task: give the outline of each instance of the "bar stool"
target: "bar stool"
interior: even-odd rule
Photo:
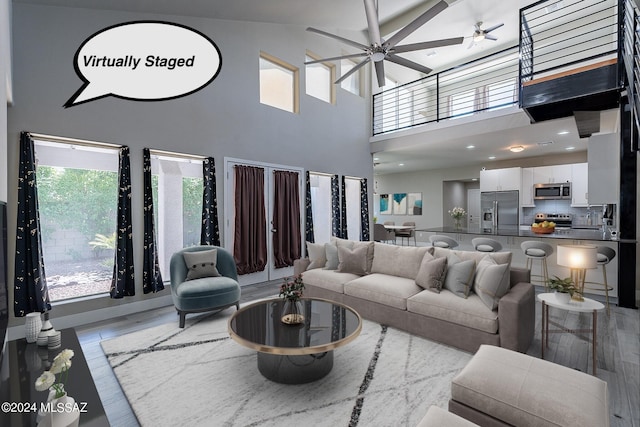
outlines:
[[[535,262],[537,260],[541,262],[541,274],[531,274],[531,277],[539,277],[543,278],[543,284],[546,292],[548,289],[548,279],[549,279],[547,263],[547,259],[554,251],[553,247],[549,244],[538,241],[525,241],[521,243],[521,247],[527,259],[526,262],[526,268],[533,271],[534,260]]]
[[[616,255],[616,251],[610,247],[604,246],[598,246],[596,250],[597,250],[597,261],[598,265],[602,266],[603,279],[603,283],[597,282],[584,282],[592,286],[585,286],[589,289],[597,290],[601,290],[604,288],[605,293],[606,305],[606,311],[608,316],[610,312],[609,305],[609,291],[614,289],[608,285],[606,270],[606,266]]]
[[[496,252],[501,251],[502,247],[501,243],[495,240],[487,238],[472,238],[472,244],[475,250],[482,252]]]
[[[458,246],[458,242],[454,239],[444,235],[433,235],[428,238],[432,244],[432,246],[437,247],[452,249]]]

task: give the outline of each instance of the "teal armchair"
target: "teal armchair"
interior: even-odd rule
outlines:
[[[237,279],[237,270],[233,256],[223,248],[215,246],[195,246],[180,250],[172,255],[170,265],[171,290],[173,301],[180,318],[179,327],[184,328],[187,313],[203,312],[214,310],[220,310],[233,305],[238,309],[241,292]],[[214,277],[210,276],[187,279],[190,269],[187,265],[184,254],[194,252],[209,251],[213,249],[217,250],[215,268],[220,275]]]

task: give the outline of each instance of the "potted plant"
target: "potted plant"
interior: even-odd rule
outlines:
[[[557,276],[553,278],[548,279],[549,288],[556,291],[555,295],[559,302],[568,303],[573,296],[578,290],[571,278],[567,278],[561,279]]]

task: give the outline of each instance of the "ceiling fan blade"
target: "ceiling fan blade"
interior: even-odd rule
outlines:
[[[379,88],[380,87],[384,87],[385,83],[384,62],[385,61],[383,61],[374,62],[375,69]]]
[[[398,43],[448,7],[448,2],[442,0],[404,27],[391,37],[385,44],[387,47],[394,47]]]
[[[499,40],[498,39],[498,38],[494,36],[489,34],[485,34],[485,39],[495,41]]]
[[[389,53],[385,59],[395,63],[415,70],[421,72],[425,74],[430,74],[432,71],[432,69],[417,63],[401,57]]]
[[[476,44],[474,40],[472,40],[468,46],[467,49],[471,49]]]
[[[392,49],[394,53],[400,53],[418,50],[435,48],[453,45],[462,44],[464,40],[464,37],[457,37],[455,38],[443,39],[418,43],[396,46]]]
[[[500,23],[500,24],[495,25],[492,27],[488,28],[483,31],[486,33],[488,33],[498,28],[499,28],[504,25],[504,23]]]
[[[370,61],[370,56],[353,67],[346,73],[339,78],[339,79],[334,82],[334,84],[339,84],[361,68],[365,65]]]
[[[321,59],[316,60],[308,61],[303,64],[308,65],[326,62],[351,58],[362,57],[367,56],[367,53],[356,53],[358,54],[341,55],[343,56],[332,57]]]
[[[339,36],[320,30],[308,26],[307,31],[316,33],[327,37],[332,38],[357,48],[365,50],[369,49],[369,47],[357,42]]]
[[[368,29],[370,41],[371,44],[381,45],[381,38],[380,29],[377,11],[376,5],[374,0],[364,0],[365,11],[368,25]]]

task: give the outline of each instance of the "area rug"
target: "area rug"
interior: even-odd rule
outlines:
[[[283,385],[266,380],[257,369],[256,353],[230,339],[227,330],[227,321],[236,308],[231,308],[219,313],[205,316],[180,329],[177,321],[100,342],[129,402],[142,426],[206,425],[211,426],[298,426],[302,425],[325,426],[416,426],[432,404],[446,409],[450,394],[451,380],[471,358],[471,354],[365,320],[360,336],[352,342],[335,350],[333,370],[323,379],[305,385]]]

